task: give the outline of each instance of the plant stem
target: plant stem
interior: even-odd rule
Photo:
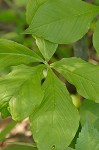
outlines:
[[[9,132],[14,128],[17,123],[18,122],[12,121],[7,125],[7,126],[0,134],[0,141],[4,140],[4,139]]]

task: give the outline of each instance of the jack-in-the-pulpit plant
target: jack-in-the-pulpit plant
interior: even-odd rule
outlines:
[[[81,123],[82,129],[76,142],[75,146],[75,150],[99,150],[99,82],[99,65],[95,65],[91,63],[85,61],[80,58],[64,58],[59,61],[50,64],[48,63],[51,58],[55,52],[59,44],[69,44],[77,41],[83,37],[87,33],[94,18],[98,18],[99,10],[99,6],[93,5],[88,3],[81,0],[29,0],[27,5],[26,12],[26,16],[27,22],[29,26],[24,32],[24,34],[32,34],[33,38],[35,38],[36,43],[42,55],[40,56],[26,47],[10,40],[0,39],[0,111],[3,117],[12,116],[13,120],[20,122],[28,116],[30,120],[30,124],[34,140],[36,144],[38,150],[74,150],[69,147],[77,132]],[[79,111],[73,104],[72,99],[66,87],[65,83],[62,82],[58,76],[60,73],[68,82],[72,84],[76,87],[77,91],[81,96],[85,98],[84,102]],[[99,55],[99,20],[97,19],[93,35],[93,45]],[[44,71],[47,75],[45,77]]]

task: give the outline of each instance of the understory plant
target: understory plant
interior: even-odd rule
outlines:
[[[77,41],[83,37],[88,31],[93,20],[96,19],[96,23],[94,28],[93,39],[93,44],[96,51],[99,55],[99,22],[98,18],[99,10],[99,6],[93,5],[88,3],[81,0],[29,0],[27,5],[26,12],[26,16],[27,22],[29,26],[22,34],[31,34],[35,40],[41,54],[40,56],[36,53],[28,48],[22,45],[12,41],[3,39],[0,39],[0,111],[3,117],[12,116],[13,120],[19,122],[28,117],[29,117],[31,129],[36,146],[38,150],[73,150],[70,144],[75,140],[75,150],[99,150],[99,81],[99,66],[86,61],[76,57],[64,58],[57,62],[49,63],[51,58],[54,54],[59,44],[68,44],[73,43]],[[64,82],[58,76],[63,76],[68,82],[75,86],[78,93],[85,99],[79,110],[75,106],[69,93]],[[81,131],[79,131],[79,123],[81,127]]]

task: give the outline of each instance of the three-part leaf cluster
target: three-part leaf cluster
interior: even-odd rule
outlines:
[[[84,126],[77,141],[75,148],[77,150],[82,150],[82,148],[86,150],[98,150],[99,148],[98,144],[99,140],[98,136],[99,137],[97,121],[98,119],[97,112],[95,113],[91,110],[98,108],[99,96],[99,83],[98,79],[99,75],[99,66],[90,63],[83,60],[79,58],[63,58],[62,60],[53,63],[49,65],[48,62],[55,52],[59,44],[67,44],[72,43],[80,39],[87,33],[90,28],[90,25],[93,20],[99,13],[99,6],[92,5],[87,3],[80,0],[29,0],[27,6],[26,16],[29,27],[24,33],[27,34],[32,34],[36,41],[36,43],[42,55],[42,58],[34,52],[24,46],[14,42],[7,40],[1,39],[0,42],[0,110],[3,116],[7,116],[11,114],[12,118],[17,121],[21,121],[27,117],[29,117],[34,140],[35,140],[38,150],[63,150],[67,148],[67,150],[72,150],[73,149],[68,147],[74,138],[79,126],[79,121],[81,116],[81,122]],[[66,78],[66,80],[75,86],[79,94],[85,98],[86,98],[89,103],[86,102],[80,111],[80,116],[77,109],[73,104],[69,93],[64,83],[57,77],[56,71],[62,75]],[[97,21],[93,37],[93,43],[96,50],[99,54],[99,21]],[[88,121],[88,116],[93,118],[92,122]],[[46,79],[44,76],[44,70],[47,74]],[[86,124],[86,118],[88,122]],[[93,124],[91,127],[90,123]],[[44,81],[42,84],[42,79]]]

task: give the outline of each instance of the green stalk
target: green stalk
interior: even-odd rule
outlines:
[[[17,123],[18,122],[12,121],[6,126],[6,127],[2,132],[1,130],[0,137],[0,141],[4,140],[4,139],[9,132],[14,128]]]

